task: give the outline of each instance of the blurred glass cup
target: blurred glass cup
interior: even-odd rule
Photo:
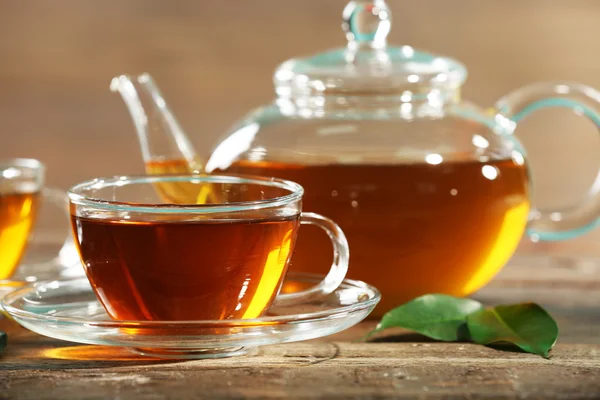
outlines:
[[[74,276],[84,274],[68,226],[68,205],[66,193],[58,189],[44,187],[45,166],[37,159],[16,158],[0,160],[0,294],[8,288],[19,286],[25,283],[43,279],[51,279],[61,276]],[[57,227],[48,225],[48,221],[52,221],[53,226],[57,220],[60,216],[62,234],[57,232]],[[52,208],[46,209],[45,204],[50,204],[60,209],[62,214],[57,214]],[[38,216],[42,216],[42,224],[38,224]]]

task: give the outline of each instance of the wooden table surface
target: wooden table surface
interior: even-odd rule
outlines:
[[[543,304],[557,320],[562,333],[549,361],[534,355],[502,351],[466,343],[439,343],[401,330],[384,333],[369,343],[356,342],[376,321],[367,321],[338,335],[311,341],[263,347],[246,357],[213,360],[171,361],[143,358],[125,349],[74,344],[43,337],[27,331],[6,319],[0,321],[0,328],[9,333],[9,345],[0,359],[0,399],[166,399],[217,398],[350,398],[371,399],[404,398],[446,399],[461,398],[546,398],[600,399],[600,261],[590,258],[577,260],[557,253],[551,257],[524,253],[508,265],[495,281],[474,297],[486,303],[495,304],[531,300]]]

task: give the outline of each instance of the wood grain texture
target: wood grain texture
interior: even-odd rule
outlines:
[[[111,398],[146,399],[241,398],[476,398],[596,398],[600,392],[598,351],[600,346],[559,345],[554,351],[553,359],[548,361],[528,355],[502,353],[469,345],[404,343],[351,344],[340,342],[274,346],[262,349],[252,356],[231,360],[200,361],[171,363],[158,362],[139,365],[134,361],[122,361],[119,366],[108,367],[83,365],[61,368],[44,366],[33,370],[9,370],[0,384],[8,398],[23,399],[77,398],[82,399]]]
[[[489,304],[495,304],[529,300],[542,303],[557,320],[561,333],[550,360],[524,353],[510,352],[464,343],[437,343],[421,336],[398,329],[383,332],[368,344],[357,341],[377,322],[368,321],[335,336],[305,342],[263,347],[244,357],[217,360],[171,361],[143,358],[125,349],[75,344],[38,336],[5,319],[0,322],[0,329],[8,330],[10,342],[6,352],[0,359],[0,399],[114,399],[271,398],[444,399],[473,398],[592,399],[600,397],[600,319],[598,286],[590,288],[589,281],[600,286],[600,273],[588,276],[580,271],[549,266],[546,256],[513,261],[492,284],[477,294],[476,298]],[[537,273],[541,268],[548,270],[547,276]]]

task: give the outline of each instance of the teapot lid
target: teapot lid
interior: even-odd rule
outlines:
[[[346,48],[336,49],[305,58],[291,59],[280,65],[274,76],[277,95],[284,97],[308,95],[388,95],[401,94],[407,90],[414,93],[435,88],[457,88],[466,80],[467,71],[463,64],[453,59],[418,51],[409,46],[393,47],[387,45],[387,37],[391,27],[391,13],[385,0],[353,0],[348,3],[343,12],[343,26],[348,42]]]

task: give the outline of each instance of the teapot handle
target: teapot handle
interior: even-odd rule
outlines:
[[[581,84],[565,83],[537,83],[520,88],[499,100],[496,105],[497,117],[505,117],[510,120],[511,132],[523,118],[540,109],[557,107],[571,109],[579,115],[585,116],[590,120],[600,129],[600,92],[592,88]],[[570,239],[581,235],[590,231],[600,224],[600,170],[587,195],[578,205],[562,210],[540,210],[534,207],[531,212],[527,233],[534,240],[554,241]],[[524,152],[517,140],[513,140],[518,150]]]

